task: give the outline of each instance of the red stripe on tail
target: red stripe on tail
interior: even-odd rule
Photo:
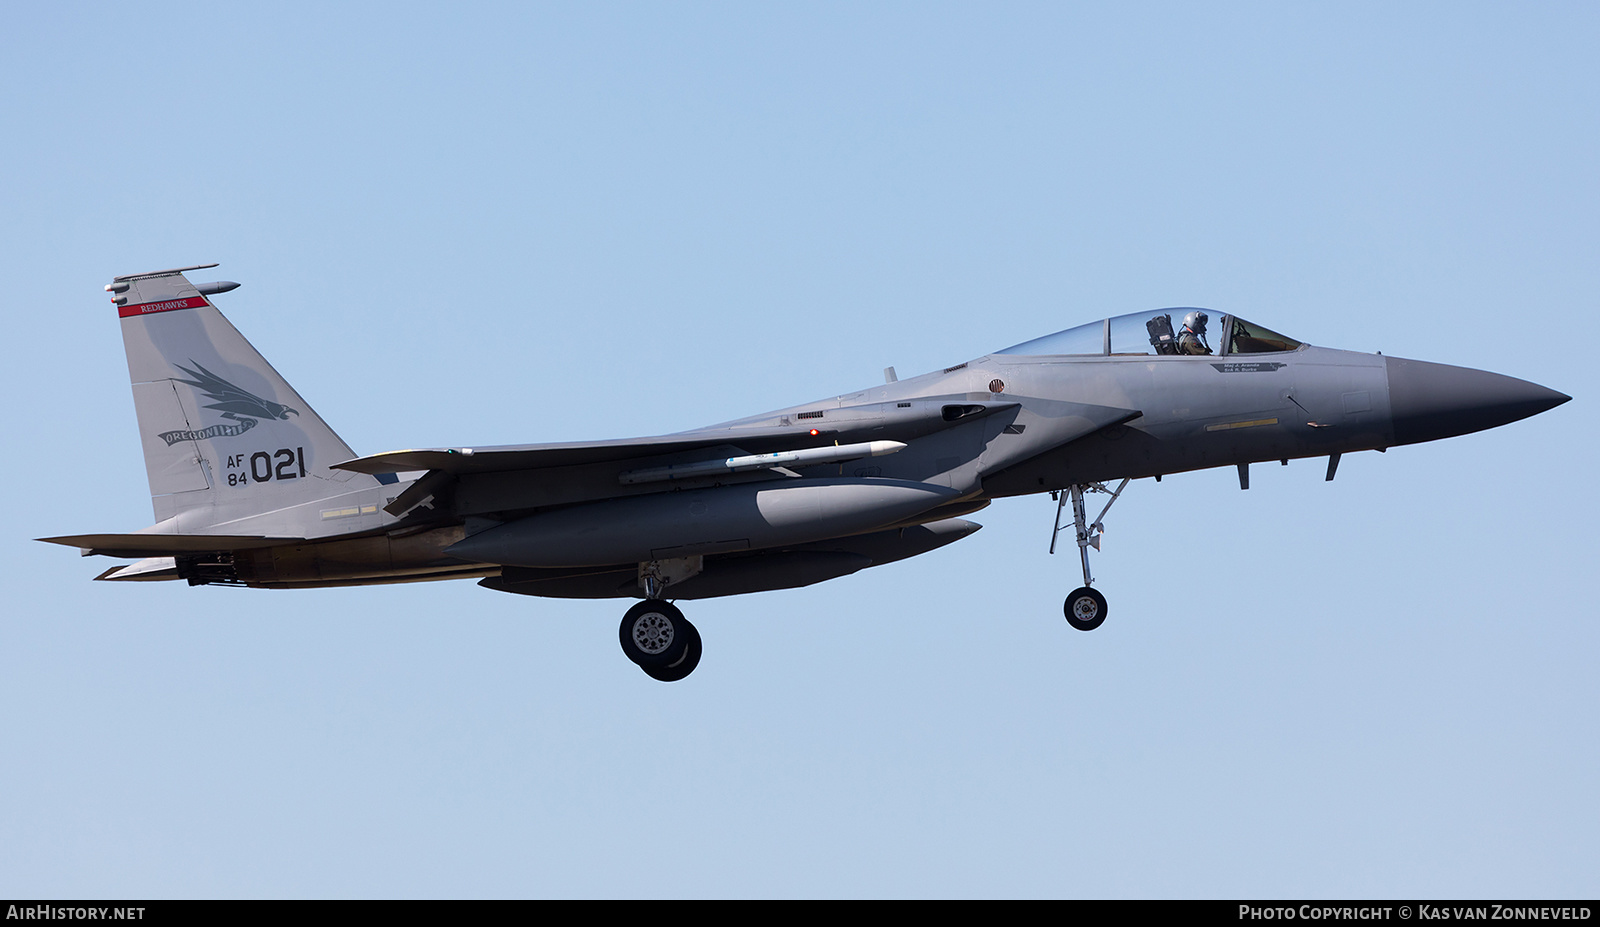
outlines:
[[[124,318],[135,317],[155,313],[184,309],[205,307],[210,304],[202,297],[197,296],[180,299],[153,302],[123,306],[119,307],[119,317]]]

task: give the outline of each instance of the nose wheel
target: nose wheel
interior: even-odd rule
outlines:
[[[1066,620],[1073,628],[1083,631],[1092,631],[1099,627],[1105,620],[1107,612],[1106,600],[1100,592],[1089,587],[1080,587],[1069,595],[1065,601],[1063,609]]]
[[[1062,511],[1070,500],[1073,512],[1073,526],[1080,555],[1084,585],[1071,593],[1064,602],[1063,610],[1067,622],[1075,629],[1091,632],[1103,623],[1107,614],[1106,598],[1092,587],[1093,578],[1090,572],[1088,548],[1100,549],[1100,537],[1103,532],[1103,518],[1128,484],[1130,480],[1124,479],[1113,492],[1100,483],[1074,484],[1064,490],[1051,493],[1058,503],[1049,553],[1054,554],[1058,535],[1066,526],[1062,524]],[[1097,518],[1091,523],[1087,521],[1084,498],[1086,492],[1108,493],[1111,497]]]
[[[648,599],[633,606],[624,614],[619,630],[619,640],[625,655],[651,677],[664,682],[678,681],[688,676],[697,666],[701,658],[702,644],[698,631],[674,605],[663,600]]]

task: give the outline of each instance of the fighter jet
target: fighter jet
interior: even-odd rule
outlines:
[[[667,435],[590,442],[414,449],[358,457],[223,316],[210,298],[239,286],[229,282],[191,284],[184,274],[216,264],[116,277],[108,287],[120,318],[156,523],[138,532],[43,538],[95,554],[139,561],[106,570],[97,579],[301,588],[472,578],[488,589],[531,596],[639,599],[622,617],[618,638],[627,657],[655,680],[677,681],[691,674],[703,655],[701,636],[672,601],[801,587],[933,551],[979,530],[964,517],[1003,497],[1050,492],[1057,502],[1052,543],[1070,530],[1082,563],[1083,585],[1066,596],[1063,612],[1072,628],[1094,631],[1109,612],[1088,568],[1108,511],[1132,480],[1213,467],[1236,467],[1244,490],[1252,463],[1325,456],[1331,481],[1343,454],[1430,441],[1504,425],[1558,406],[1571,397],[1529,382],[1475,369],[1312,346],[1231,314],[1188,308],[1136,312],[1081,325],[903,381],[888,368],[883,384],[734,421]],[[1092,521],[1085,498],[1096,493],[1110,497]]]

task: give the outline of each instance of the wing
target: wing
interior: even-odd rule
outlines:
[[[971,402],[958,404],[935,402],[915,402],[915,408],[895,409],[893,417],[881,414],[849,418],[850,409],[828,424],[714,427],[670,435],[595,441],[468,448],[442,448],[399,450],[361,457],[335,464],[334,468],[369,474],[432,470],[456,475],[588,465],[682,453],[702,449],[732,447],[749,454],[806,449],[862,440],[909,440],[979,416],[1016,408],[1017,402]]]
[[[714,432],[598,441],[502,446],[483,448],[442,448],[399,450],[361,457],[333,465],[337,469],[373,474],[434,470],[458,474],[537,469],[604,463],[730,445],[754,454],[777,449],[818,447],[833,444],[839,432],[786,427],[766,429],[731,429]]]

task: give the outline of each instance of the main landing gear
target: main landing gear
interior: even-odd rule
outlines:
[[[655,561],[640,564],[639,583],[646,596],[645,600],[634,605],[624,614],[619,630],[620,643],[625,655],[651,677],[664,682],[676,682],[686,677],[698,666],[702,653],[702,642],[699,633],[678,608],[662,598],[668,585],[699,573],[703,567],[702,558],[695,557],[681,560]]]
[[[1082,565],[1084,585],[1071,593],[1064,602],[1063,610],[1067,622],[1078,630],[1091,631],[1099,627],[1105,620],[1107,613],[1106,597],[1092,587],[1093,580],[1089,567],[1088,547],[1100,550],[1100,536],[1103,532],[1103,518],[1128,484],[1130,480],[1124,479],[1113,492],[1100,483],[1074,484],[1066,489],[1050,493],[1058,502],[1050,550],[1051,555],[1055,553],[1057,537],[1065,526],[1061,524],[1061,513],[1070,499],[1073,510],[1073,522]],[[1089,523],[1086,518],[1084,496],[1086,492],[1108,493],[1111,497],[1094,522]]]
[[[702,653],[702,641],[697,630],[673,604],[657,599],[648,599],[635,605],[624,614],[619,631],[620,643],[626,656],[652,678],[665,682],[673,682],[685,678],[698,666]]]

